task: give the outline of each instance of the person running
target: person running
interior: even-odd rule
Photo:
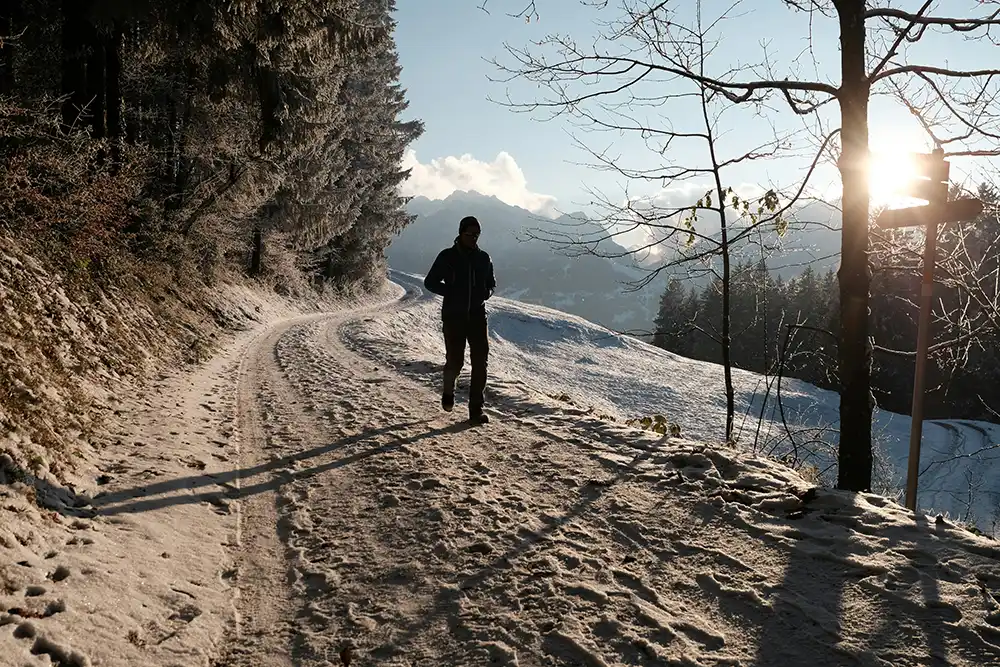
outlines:
[[[444,368],[441,407],[450,413],[454,406],[455,383],[464,363],[466,342],[470,348],[471,376],[469,400],[469,420],[474,424],[487,424],[490,418],[484,412],[489,346],[485,302],[493,295],[496,285],[493,265],[489,254],[477,246],[481,231],[480,222],[473,216],[466,216],[459,222],[459,235],[452,246],[439,253],[425,278],[424,285],[431,292],[443,297],[441,313],[443,333],[446,347],[446,360]]]

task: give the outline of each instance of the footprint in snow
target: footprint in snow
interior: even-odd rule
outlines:
[[[189,623],[202,614],[202,611],[197,607],[193,605],[184,605],[169,616],[167,620],[178,621],[185,623]]]
[[[25,590],[25,597],[36,597],[44,595],[47,591],[45,587],[38,585],[28,585]]]
[[[884,586],[887,590],[894,591],[903,588],[909,588],[920,580],[920,572],[912,567],[904,567],[891,571],[887,574]]]
[[[924,605],[927,610],[945,622],[954,624],[959,622],[963,619],[963,614],[959,608],[952,604],[941,600],[927,600]]]
[[[30,651],[33,655],[48,656],[52,664],[62,667],[89,667],[91,663],[88,657],[79,652],[55,642],[41,634],[32,622],[24,621],[15,627],[13,635],[17,639],[33,640]]]
[[[380,498],[379,503],[384,507],[397,507],[401,505],[401,501],[399,497],[391,494],[386,494]]]

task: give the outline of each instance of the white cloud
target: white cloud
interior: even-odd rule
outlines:
[[[674,208],[691,206],[708,193],[715,195],[715,185],[707,183],[686,183],[661,189],[650,196],[634,199],[632,204],[653,208],[668,210]],[[734,192],[742,198],[751,199],[759,197],[764,194],[764,189],[760,186],[748,183],[741,183],[733,187]]]
[[[485,195],[493,195],[507,204],[523,208],[537,214],[556,217],[556,197],[533,192],[528,189],[524,174],[512,156],[506,152],[500,152],[492,162],[480,161],[468,153],[458,157],[450,156],[432,159],[429,163],[420,163],[414,150],[406,150],[402,163],[403,169],[411,169],[410,177],[401,185],[401,195],[406,196],[421,195],[430,199],[444,199],[456,190],[468,191],[473,190]]]
[[[622,229],[638,225],[619,240],[626,246],[645,247],[652,243],[660,243],[667,248],[658,248],[658,252],[686,244],[687,234],[675,232],[689,214],[682,210],[692,206],[709,192],[715,197],[715,186],[710,183],[687,182],[669,186],[643,196],[635,196],[621,202],[621,206],[628,206],[637,213],[633,215],[625,213],[620,216]],[[718,218],[707,211],[701,211],[693,228],[700,234],[713,237],[718,233]],[[733,187],[734,193],[742,199],[754,201],[764,194],[764,189],[754,184],[741,183]],[[729,205],[727,200],[728,220],[730,225],[738,226],[746,222],[745,218]],[[643,220],[659,214],[665,218],[659,225],[667,225],[673,228],[643,224]]]

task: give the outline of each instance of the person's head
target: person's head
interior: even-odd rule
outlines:
[[[468,249],[472,249],[477,247],[477,243],[480,235],[481,229],[479,222],[474,216],[466,216],[459,222],[459,241],[460,245]]]

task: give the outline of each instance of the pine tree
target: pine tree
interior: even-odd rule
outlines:
[[[398,186],[409,174],[400,167],[405,148],[423,132],[422,123],[402,120],[401,115],[407,108],[405,93],[398,81],[401,69],[393,42],[385,40],[380,47],[358,59],[348,73],[340,96],[349,112],[343,148],[348,167],[337,182],[341,191],[354,193],[353,203],[343,214],[343,230],[314,248],[326,277],[368,281],[384,276],[385,264],[384,250],[391,240],[412,219],[401,209],[405,201],[398,194]],[[396,25],[391,15],[396,3],[390,0],[377,11],[362,16],[366,22],[381,22],[390,35]]]
[[[657,317],[654,322],[655,329],[652,343],[657,346],[676,353],[682,353],[679,344],[686,332],[686,326],[684,310],[688,292],[681,280],[677,278],[671,278],[661,295]]]
[[[125,160],[147,177],[127,231],[133,249],[154,260],[194,258],[207,276],[225,262],[244,264],[250,247],[257,249],[250,266],[262,268],[260,250],[264,244],[298,261],[299,255],[322,260],[329,276],[351,281],[376,282],[384,275],[383,249],[408,220],[396,187],[406,175],[399,168],[404,148],[423,131],[419,122],[404,122],[405,94],[398,85],[399,66],[392,39],[394,3],[298,0],[280,3],[244,0],[12,0],[0,7],[0,29],[30,28],[16,44],[4,40],[0,55],[0,93],[37,108],[62,95],[61,122],[64,132],[83,130],[113,165]]]

